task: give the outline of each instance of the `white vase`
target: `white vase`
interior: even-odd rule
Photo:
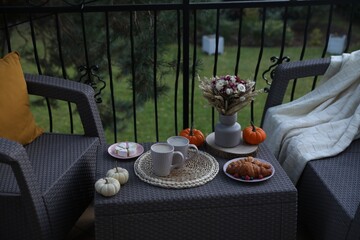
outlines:
[[[221,147],[228,148],[235,147],[240,144],[241,140],[241,126],[237,121],[237,113],[234,114],[229,116],[219,114],[219,123],[216,124],[215,129],[215,144]]]

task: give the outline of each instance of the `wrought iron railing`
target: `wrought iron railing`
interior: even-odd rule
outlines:
[[[0,27],[3,53],[15,50],[19,51],[26,63],[25,71],[56,76],[84,82],[92,86],[96,92],[95,96],[108,134],[107,141],[117,141],[124,139],[138,141],[160,141],[191,125],[202,129],[206,132],[212,131],[217,117],[213,109],[208,108],[206,116],[197,116],[198,109],[204,108],[204,103],[198,101],[197,75],[239,74],[245,70],[240,67],[250,64],[243,52],[248,49],[257,49],[251,53],[255,66],[252,72],[252,77],[257,83],[257,87],[270,87],[265,83],[271,84],[271,72],[274,66],[284,61],[327,56],[330,35],[334,29],[346,34],[345,52],[359,48],[359,40],[353,31],[360,10],[360,4],[356,1],[325,1],[321,0],[297,1],[270,0],[258,1],[199,2],[184,0],[173,3],[139,4],[105,3],[101,1],[60,1],[29,1],[4,4],[0,7],[1,23]],[[200,35],[215,33],[215,53],[209,57],[200,52]],[[281,37],[269,48],[268,27],[275,14],[280,27],[275,34]],[[290,22],[298,19],[297,28],[301,34],[296,44],[288,43],[288,31]],[[54,113],[57,104],[46,98],[49,131],[54,131]],[[247,121],[259,121],[262,108],[252,103]],[[244,27],[249,15],[255,13],[256,17],[253,28],[257,28],[258,35],[252,39],[245,39],[252,34],[250,26]],[[313,17],[320,13],[327,22],[320,27],[310,30]],[[319,43],[317,47],[319,54],[306,55],[311,51],[309,40],[317,34]],[[77,132],[74,120],[72,104],[68,103],[70,132]],[[225,53],[219,53],[219,40],[221,35],[226,35],[229,44],[225,45]],[[173,100],[165,99],[163,93],[167,91],[170,84],[173,91]],[[223,63],[218,62],[229,55],[226,48],[233,52],[234,60]],[[334,28],[334,14],[339,15],[338,11],[342,13],[341,18],[343,22]],[[263,53],[269,49],[277,52],[270,62]],[[286,50],[295,46],[299,49],[299,53],[288,56]],[[296,79],[292,86],[291,99],[295,99]],[[146,122],[139,122],[139,115],[144,116],[146,111]],[[169,104],[172,113],[160,109]],[[145,129],[152,129],[150,134],[142,135]],[[130,97],[125,100],[120,99],[125,93]],[[163,130],[165,125],[171,125],[170,130]],[[211,65],[201,61],[211,59]],[[289,13],[300,10],[293,16]],[[317,84],[314,78],[312,88]],[[213,30],[209,33],[205,28]],[[163,79],[169,81],[164,84]],[[225,21],[229,24],[224,26]]]

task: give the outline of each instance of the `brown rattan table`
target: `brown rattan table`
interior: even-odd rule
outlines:
[[[107,198],[96,193],[94,202],[95,214],[95,234],[97,240],[106,239],[182,239],[254,239],[259,240],[263,239],[286,240],[296,239],[297,211],[297,191],[277,161],[265,145],[260,144],[256,157],[266,160],[274,166],[275,170],[274,176],[265,181],[257,183],[247,183],[236,181],[226,176],[222,169],[226,159],[216,158],[219,164],[220,170],[214,179],[201,186],[183,189],[172,189],[151,185],[139,179],[134,173],[134,163],[136,159],[126,160],[119,160],[109,155],[107,151],[108,146],[99,147],[97,163],[96,178],[104,177],[108,169],[118,166],[126,168],[130,175],[128,183],[122,186],[120,192],[115,196]],[[151,143],[143,144],[145,151],[149,150]]]

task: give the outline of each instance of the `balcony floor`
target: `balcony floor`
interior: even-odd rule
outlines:
[[[93,204],[91,204],[82,215],[77,222],[70,233],[69,234],[66,240],[95,240],[94,218],[95,217],[94,212]]]

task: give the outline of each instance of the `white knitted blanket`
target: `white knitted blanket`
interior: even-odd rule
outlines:
[[[307,162],[311,160],[334,156],[346,149],[353,140],[360,137],[360,51],[350,53],[331,57],[331,63],[324,76],[322,81],[315,90],[292,102],[273,107],[268,110],[265,119],[263,127],[267,134],[266,142],[294,184],[296,184]]]

